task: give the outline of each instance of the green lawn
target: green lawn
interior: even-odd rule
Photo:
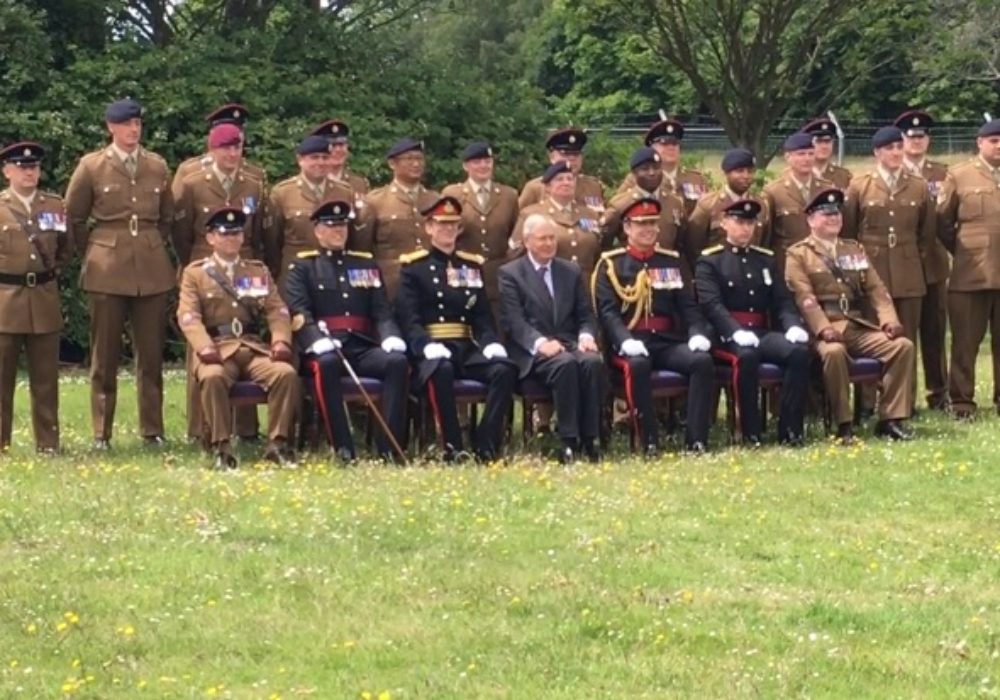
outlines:
[[[996,459],[1000,421],[990,412],[970,426],[924,412],[916,423],[920,440],[901,446],[871,440],[846,449],[817,438],[806,449],[721,450],[702,460],[669,456],[654,465],[620,457],[602,466],[566,469],[534,459],[494,468],[331,468],[318,456],[293,472],[248,465],[235,474],[214,474],[194,448],[177,446],[165,454],[137,447],[134,389],[123,385],[115,452],[90,455],[87,383],[77,376],[66,380],[62,413],[67,456],[49,460],[33,456],[23,387],[18,390],[16,447],[0,464],[0,698],[165,698],[724,698],[986,698],[1000,695],[1000,474]],[[175,374],[169,381],[168,430],[174,438],[183,432],[182,384]],[[987,357],[981,362],[980,397],[990,396]]]

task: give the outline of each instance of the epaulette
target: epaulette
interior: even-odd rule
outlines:
[[[717,244],[706,248],[701,251],[701,255],[711,255],[720,252],[724,250],[724,246],[720,244]]]
[[[773,256],[774,252],[767,248],[761,246],[753,245],[749,245],[751,249],[766,255]]]
[[[464,251],[456,251],[455,255],[461,259],[481,265],[485,263],[486,259],[481,255]]]
[[[419,250],[408,253],[404,253],[399,256],[399,262],[403,264],[409,264],[421,259],[429,255],[429,251],[425,250]]]
[[[191,261],[188,265],[188,267],[199,267],[203,266],[210,261],[210,257],[206,257]]]
[[[297,253],[296,257],[300,259],[305,259],[317,257],[320,254],[318,250],[308,250]]]
[[[808,246],[809,242],[809,238],[807,237],[788,246],[788,250],[795,248]]]
[[[48,191],[38,190],[37,192],[39,196],[48,199],[52,199],[62,201],[62,197],[57,193]]]
[[[369,252],[363,251],[350,250],[346,250],[345,253],[347,255],[358,257],[366,259],[373,259],[373,254]]]
[[[273,186],[272,191],[280,189],[284,189],[296,185],[297,176],[293,176],[277,183]]]
[[[600,257],[603,259],[609,259],[617,256],[622,254],[626,252],[626,247],[622,247],[603,252]]]
[[[676,251],[661,247],[655,244],[654,249],[655,252],[676,258],[680,258],[680,254]]]

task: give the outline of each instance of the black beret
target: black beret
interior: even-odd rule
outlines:
[[[922,135],[927,133],[930,127],[934,125],[934,120],[925,112],[921,110],[910,110],[902,114],[894,121],[894,125],[902,130],[906,136]]]
[[[799,131],[792,134],[787,137],[784,142],[783,147],[784,152],[790,152],[813,149],[813,136],[803,131]]]
[[[24,142],[18,142],[7,146],[0,150],[0,162],[19,164],[37,163],[44,157],[45,149],[39,144],[34,142],[26,141]]]
[[[313,135],[308,135],[300,142],[296,148],[297,155],[306,155],[329,152],[330,144],[329,140],[325,137]]]
[[[350,133],[348,125],[343,121],[334,119],[324,122],[315,128],[310,134],[323,137],[332,143],[342,143],[346,141]]]
[[[330,225],[342,224],[346,223],[354,218],[354,213],[350,203],[340,200],[332,200],[323,203],[313,210],[310,216],[310,220],[316,223],[320,223]]]
[[[475,159],[494,157],[494,151],[489,143],[482,141],[476,141],[467,145],[463,150],[461,154],[461,158],[462,162]]]
[[[841,210],[845,197],[842,190],[835,188],[830,188],[821,191],[815,195],[805,208],[805,213],[810,214],[816,211],[836,212]]]
[[[655,142],[680,142],[683,138],[685,129],[683,124],[679,121],[671,119],[659,121],[649,128],[645,136],[644,142],[648,146]]]
[[[647,163],[659,163],[661,159],[658,153],[650,147],[645,146],[636,150],[632,155],[629,162],[630,169],[633,170]]]
[[[723,172],[727,173],[737,169],[746,168],[756,168],[756,163],[754,155],[750,150],[742,148],[735,148],[726,151],[722,159],[721,168]]]
[[[760,203],[754,200],[746,199],[740,199],[723,208],[723,213],[725,216],[749,220],[755,220],[760,213],[762,208]]]
[[[242,231],[245,225],[247,217],[246,213],[241,209],[233,207],[222,207],[211,213],[205,223],[205,227],[207,231],[224,233],[234,231]]]
[[[388,159],[396,157],[411,151],[424,151],[424,146],[423,141],[415,140],[411,138],[405,138],[391,145],[385,156]]]
[[[981,126],[977,134],[978,137],[983,137],[1000,135],[1000,117],[987,122]]]
[[[555,150],[573,152],[578,152],[582,151],[587,142],[588,137],[585,131],[581,129],[571,127],[556,131],[550,135],[546,141],[546,148],[549,150]]]
[[[134,119],[143,117],[143,109],[140,103],[129,98],[127,98],[110,103],[107,107],[105,113],[105,121],[109,123],[122,123]]]
[[[249,113],[244,105],[236,103],[230,103],[217,108],[205,116],[206,120],[213,126],[223,123],[231,123],[243,127],[249,117]]]
[[[872,147],[876,149],[888,146],[892,144],[903,142],[903,133],[897,126],[883,126],[876,131],[872,138]]]
[[[545,184],[547,184],[558,175],[562,173],[572,172],[572,169],[570,165],[567,161],[558,161],[548,166],[541,177],[541,181]]]

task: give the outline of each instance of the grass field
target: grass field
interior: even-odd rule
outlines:
[[[969,426],[924,412],[915,423],[920,440],[901,446],[872,440],[844,449],[817,437],[806,449],[720,450],[705,459],[666,457],[654,464],[619,457],[603,465],[565,468],[531,459],[492,468],[330,468],[319,455],[293,472],[248,465],[235,474],[207,472],[203,455],[184,445],[159,454],[138,448],[133,387],[124,384],[114,453],[89,455],[87,383],[79,376],[65,380],[63,408],[65,458],[34,458],[22,386],[18,391],[16,448],[0,461],[0,697],[7,698],[607,698],[987,698],[1000,696],[1000,474],[997,455],[999,421],[991,411]],[[169,379],[168,431],[182,435],[182,385],[176,374]],[[987,357],[981,362],[980,397],[990,396]]]

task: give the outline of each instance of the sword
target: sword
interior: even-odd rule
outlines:
[[[985,112],[984,111],[983,116],[986,122],[989,122],[993,120],[992,116],[989,112]]]
[[[829,117],[835,128],[838,139],[838,159],[837,164],[841,166],[844,155],[844,133],[832,110],[828,110],[827,115]]]

